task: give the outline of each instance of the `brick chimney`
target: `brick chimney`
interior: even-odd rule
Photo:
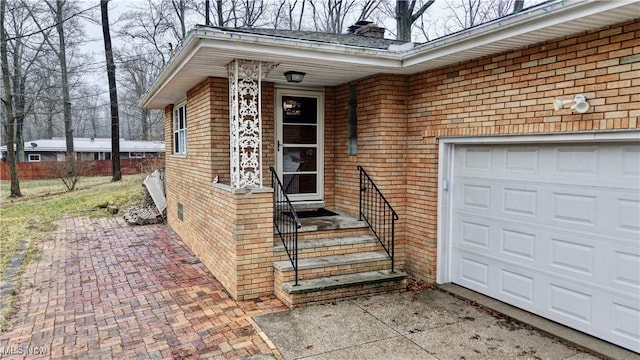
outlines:
[[[370,21],[362,20],[356,23],[348,28],[348,33],[350,34],[363,36],[367,37],[378,38],[384,38],[385,28],[379,27],[374,23]]]

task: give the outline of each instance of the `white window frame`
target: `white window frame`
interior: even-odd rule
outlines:
[[[28,162],[41,162],[41,154],[28,154]]]
[[[129,158],[134,158],[138,159],[140,158],[144,158],[146,157],[144,152],[129,152]]]
[[[173,113],[173,154],[176,155],[186,156],[187,152],[187,122],[186,101],[178,104],[174,106]]]

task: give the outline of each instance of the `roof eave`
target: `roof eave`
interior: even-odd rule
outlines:
[[[523,35],[546,29],[599,14],[638,2],[638,0],[630,1],[599,1],[584,0],[571,2],[557,1],[531,10],[525,13],[516,14],[456,33],[403,52],[403,61],[402,68],[410,72],[417,67],[420,67],[414,71],[422,71],[443,66],[436,63],[432,66],[417,66],[454,53],[462,53],[489,44],[499,44],[502,40],[518,38]],[[553,38],[557,38],[578,33],[575,31],[565,31],[557,34]],[[516,48],[511,44],[502,49],[496,48],[495,53]],[[601,24],[593,24],[593,28],[604,26],[611,23],[605,21]],[[458,62],[479,57],[471,54],[467,59],[462,59]],[[523,42],[522,47],[533,44]],[[550,41],[552,38],[545,38]]]
[[[638,17],[640,0],[626,1],[595,1],[585,0],[569,2],[559,0],[539,5],[519,14],[515,14],[429,42],[408,50],[383,50],[294,39],[285,39],[267,35],[241,33],[211,28],[197,28],[191,31],[181,48],[169,62],[142,101],[142,106],[146,108],[162,108],[173,101],[179,101],[176,87],[169,91],[168,86],[181,70],[189,71],[188,62],[200,50],[227,52],[226,56],[236,55],[240,58],[287,62],[296,66],[319,66],[338,70],[341,64],[345,65],[341,71],[354,70],[359,63],[367,68],[358,74],[364,76],[384,73],[411,74],[531,45]],[[206,75],[209,69],[205,68],[202,72],[192,76],[191,81]],[[218,63],[218,76],[226,76],[220,70],[223,66]]]

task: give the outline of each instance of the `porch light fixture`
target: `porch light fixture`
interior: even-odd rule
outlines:
[[[578,113],[584,113],[588,111],[590,107],[589,103],[584,95],[579,94],[575,96],[573,100],[565,100],[555,99],[553,103],[555,112],[566,106],[564,105],[573,104],[570,109]]]
[[[284,73],[287,82],[292,83],[298,83],[302,82],[306,74],[307,73],[295,71],[288,71]]]

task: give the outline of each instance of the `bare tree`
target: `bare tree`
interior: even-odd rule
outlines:
[[[100,0],[101,9],[102,27],[104,42],[107,70],[107,74],[109,87],[111,118],[111,149],[112,171],[112,181],[118,181],[122,180],[120,161],[119,138],[120,140],[118,105],[116,81],[116,71],[112,53],[111,38],[109,27],[108,6],[108,0]]]
[[[7,118],[6,133],[7,154],[9,165],[10,179],[11,183],[10,188],[10,197],[21,197],[22,195],[20,190],[19,181],[16,164],[16,159],[14,149],[15,140],[14,135],[15,128],[14,127],[15,122],[13,108],[13,98],[8,63],[7,36],[5,29],[5,17],[6,1],[0,1],[0,64],[3,80],[3,88],[5,97],[2,101],[6,109]]]
[[[120,76],[120,81],[121,89],[125,90],[123,95],[125,111],[129,120],[136,119],[134,122],[140,125],[140,139],[148,141],[151,137],[152,126],[151,119],[151,113],[148,109],[144,109],[139,106],[139,100],[146,92],[153,82],[155,75],[160,69],[161,64],[153,59],[145,55],[144,50],[139,48],[128,48],[119,50],[115,55],[121,69]],[[134,137],[138,138],[137,133]]]
[[[74,135],[81,137],[91,137],[96,138],[110,136],[110,125],[108,121],[104,121],[101,114],[102,110],[109,106],[104,101],[102,87],[98,85],[81,85],[75,92],[76,96],[73,99],[74,105],[73,109],[74,125]]]
[[[170,26],[166,19],[168,18],[166,6],[165,2],[158,2],[151,0],[147,0],[144,4],[133,8],[119,19],[124,22],[117,33],[126,40],[131,40],[134,44],[139,46],[152,47],[163,64],[166,63],[166,55],[169,48],[167,45],[174,39],[169,39],[166,35],[170,28]]]
[[[356,0],[337,0],[315,1],[309,0],[312,10],[315,23],[316,31],[321,31],[331,33],[343,33],[345,22],[349,15],[350,15],[356,4]]]
[[[8,27],[12,30],[13,40],[8,42],[8,50],[11,55],[11,73],[14,95],[15,136],[17,153],[17,160],[20,162],[25,160],[24,150],[25,134],[25,125],[27,117],[33,110],[35,101],[41,90],[34,78],[33,71],[37,65],[39,59],[43,56],[45,44],[40,36],[25,37],[25,35],[34,31],[34,27],[30,20],[28,6],[34,6],[23,1],[16,1],[11,3],[12,7],[10,14]]]
[[[267,22],[271,28],[278,29],[301,30],[303,21],[302,20],[306,8],[307,0],[281,0],[276,3],[270,3],[270,10],[264,13],[271,18]]]
[[[418,4],[418,0],[397,0],[395,13],[397,29],[396,28],[397,34],[396,36],[397,40],[407,41],[411,41],[412,26],[436,0],[429,0],[424,2],[420,5]]]
[[[445,3],[451,14],[445,18],[445,28],[449,33],[479,25],[497,18],[505,16],[511,13],[515,10],[524,6],[524,2],[518,4],[513,0],[452,0]]]
[[[59,59],[61,75],[63,100],[63,111],[66,145],[66,156],[70,159],[74,158],[74,154],[73,127],[71,115],[71,105],[69,89],[66,52],[63,16],[63,9],[65,1],[60,0],[56,0],[55,8],[50,2],[46,2],[46,3],[55,15],[56,29],[58,36],[58,47],[57,54]],[[70,170],[75,175],[75,168],[72,163]],[[56,48],[51,44],[52,49]]]
[[[374,14],[378,9],[381,3],[381,0],[364,0],[359,4],[360,14],[358,17],[357,21],[364,20],[370,20]]]
[[[265,11],[265,7],[264,0],[241,0],[241,6],[243,11],[242,22],[242,27],[247,27],[251,28],[257,26],[258,22],[262,17]]]

